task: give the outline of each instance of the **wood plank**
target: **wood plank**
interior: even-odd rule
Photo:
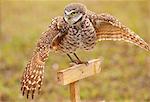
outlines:
[[[79,82],[77,81],[74,82],[69,84],[70,88],[70,96],[71,102],[80,102],[80,97],[79,84],[78,86]]]
[[[103,60],[102,58],[98,58],[100,59],[95,59],[88,62],[89,63],[88,65],[82,64],[73,66],[63,70],[58,71],[57,74],[58,83],[62,85],[66,85],[75,81],[77,81],[85,78],[96,74],[100,72],[101,70],[101,64]]]

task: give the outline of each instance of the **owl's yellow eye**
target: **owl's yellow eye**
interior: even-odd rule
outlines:
[[[76,13],[77,12],[72,12],[71,15],[75,15]]]

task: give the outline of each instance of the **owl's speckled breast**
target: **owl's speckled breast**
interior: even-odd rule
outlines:
[[[59,46],[61,50],[62,51],[66,53],[73,53],[77,50],[76,49],[80,48],[86,50],[90,50],[94,47],[96,38],[96,33],[94,28],[92,24],[88,18],[86,18],[80,25],[78,24],[70,26],[69,25],[68,33],[63,38],[60,43]]]

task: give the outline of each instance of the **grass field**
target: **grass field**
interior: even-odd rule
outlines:
[[[0,3],[0,69],[0,102],[28,102],[28,100],[24,97],[22,97],[20,90],[20,80],[21,76],[29,58],[30,58],[35,46],[36,42],[40,37],[42,32],[46,30],[51,21],[51,17],[52,18],[56,16],[63,15],[64,6],[74,1],[61,0],[56,1],[40,0],[1,0]],[[80,82],[81,90],[81,99],[87,102],[99,102],[100,100],[104,100],[107,102],[150,102],[150,53],[143,50],[131,44],[128,44],[124,42],[103,41],[98,43],[94,50],[91,52],[84,52],[80,50],[78,52],[79,56],[84,60],[88,60],[96,58],[103,56],[104,60],[101,73],[93,77],[87,79]],[[84,1],[80,0],[75,2],[80,2],[86,5],[89,9],[98,13],[106,12],[111,14],[118,18],[122,23],[128,26],[150,44],[150,4],[149,0],[127,1],[99,1],[94,0]],[[50,53],[49,59],[47,62],[45,70],[45,76],[41,94],[36,96],[34,100],[29,100],[29,102],[66,102],[68,101],[69,97],[67,86],[61,86],[57,85],[56,80],[56,73],[58,69],[53,66],[57,65],[60,69],[68,67],[69,61],[66,55],[62,55],[58,53]]]

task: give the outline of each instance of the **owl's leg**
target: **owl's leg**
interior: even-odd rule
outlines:
[[[80,58],[75,54],[77,53],[73,53],[77,60],[77,64],[86,64],[87,66],[88,62],[86,61],[81,61]]]
[[[72,57],[68,54],[67,55],[71,61],[71,62],[75,63],[77,61],[74,61]]]
[[[78,56],[74,53],[73,54],[76,58],[78,60],[74,60],[68,53],[67,55],[71,61],[72,62],[76,64],[86,64],[87,66],[88,62],[86,61],[81,61]]]

